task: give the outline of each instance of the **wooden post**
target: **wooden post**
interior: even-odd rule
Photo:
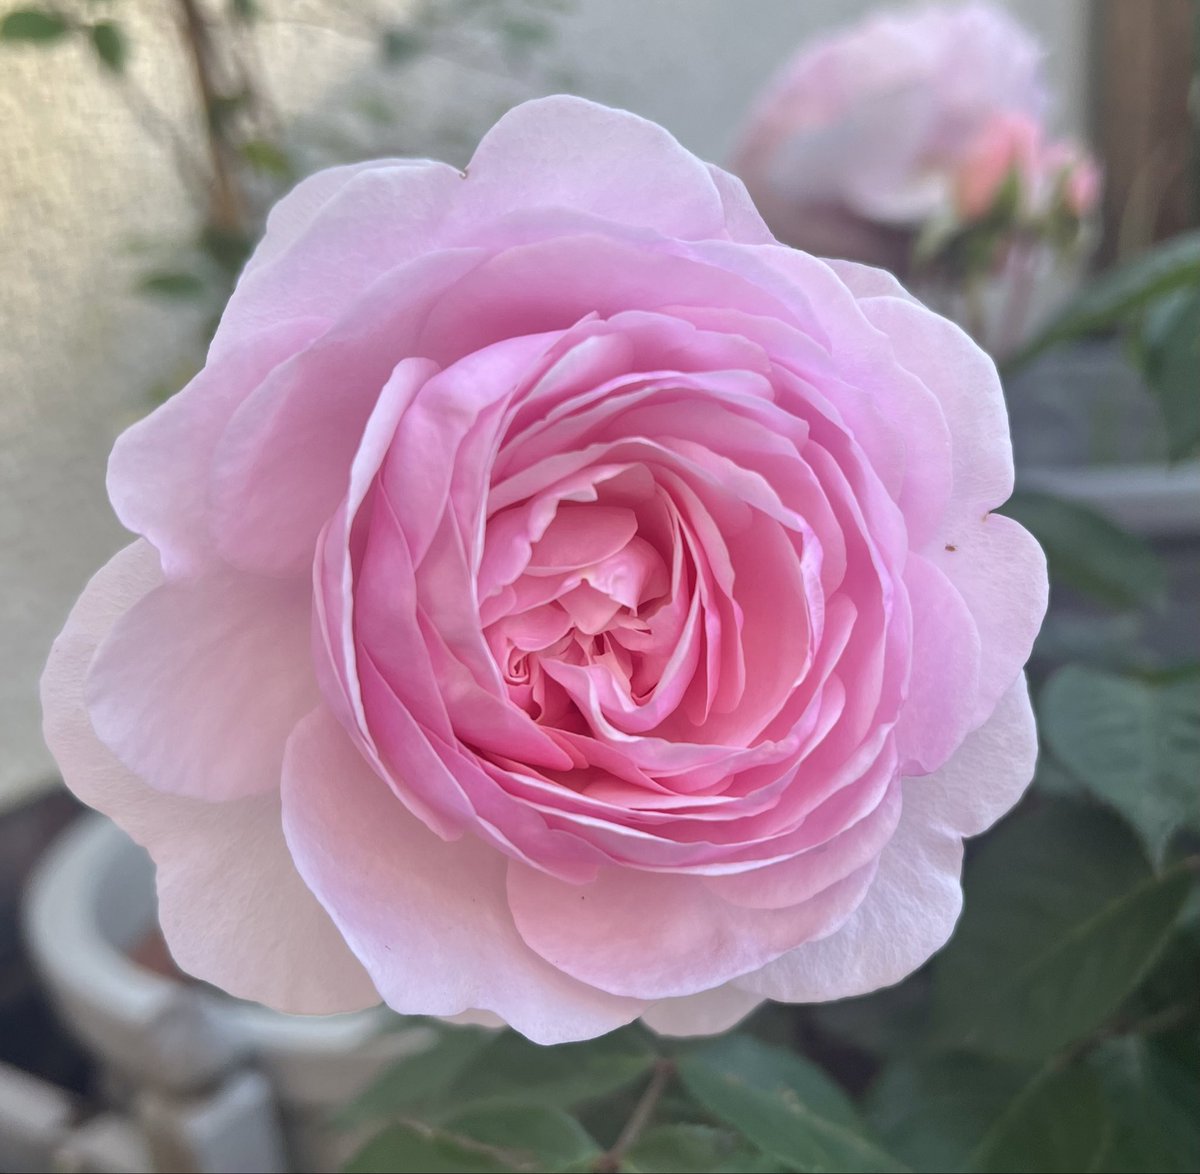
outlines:
[[[1093,6],[1093,37],[1096,86],[1094,93],[1095,142],[1105,165],[1104,237],[1099,258],[1102,263],[1138,252],[1150,244],[1200,223],[1196,109],[1200,94],[1195,93],[1200,12],[1199,0],[1101,0]]]

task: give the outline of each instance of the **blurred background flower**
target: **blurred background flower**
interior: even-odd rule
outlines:
[[[1049,137],[1049,99],[1043,46],[1005,8],[975,2],[882,11],[861,22],[804,44],[760,98],[741,135],[733,163],[778,236],[799,248],[887,267],[963,323],[981,344],[1001,352],[1010,351],[1021,335],[1034,282],[1047,259],[1075,254],[1100,195],[1100,169],[1079,143]],[[1004,286],[995,312],[985,305],[985,286],[993,278]]]

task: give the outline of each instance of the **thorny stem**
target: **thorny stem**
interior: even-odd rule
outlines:
[[[597,1160],[593,1167],[595,1174],[616,1174],[629,1150],[636,1142],[652,1118],[662,1096],[675,1072],[673,1060],[659,1059],[655,1064],[650,1081],[611,1148]]]

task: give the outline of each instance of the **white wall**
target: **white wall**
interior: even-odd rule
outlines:
[[[738,122],[757,90],[808,36],[854,20],[874,8],[897,7],[874,0],[583,0],[565,21],[562,42],[569,69],[575,72],[580,92],[602,101],[628,107],[667,126],[691,149],[719,163],[727,156]],[[1084,131],[1086,91],[1087,0],[1009,0],[1005,4],[1047,47],[1049,72],[1062,101],[1055,117],[1058,129],[1079,135]]]
[[[132,234],[176,233],[186,221],[187,202],[159,152],[147,142],[115,91],[79,50],[67,48],[50,57],[35,51],[5,50],[0,58],[0,648],[0,810],[50,776],[53,767],[41,743],[35,685],[50,641],[89,574],[125,540],[103,497],[106,453],[119,430],[147,409],[147,384],[170,365],[189,324],[127,295],[134,263],[122,247]],[[806,34],[855,17],[874,5],[868,0],[579,0],[563,21],[557,50],[570,87],[592,98],[627,107],[662,122],[693,150],[717,161],[723,160],[739,118],[756,90]],[[371,47],[321,29],[319,0],[279,0],[267,7],[286,17],[267,29],[268,51],[288,109],[303,109],[370,57]],[[1051,69],[1063,96],[1061,128],[1079,133],[1083,122],[1086,0],[1011,0],[1011,6],[1049,44]],[[171,112],[181,109],[181,68],[161,0],[127,0],[112,14],[133,22],[139,54],[133,62],[138,79]],[[0,0],[0,14],[16,6],[15,0]]]

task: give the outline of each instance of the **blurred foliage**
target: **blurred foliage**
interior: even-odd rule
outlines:
[[[1200,229],[1177,236],[1087,283],[1076,297],[1032,338],[1005,366],[1010,373],[1051,347],[1105,334],[1118,334],[1126,341],[1129,353],[1156,399],[1165,421],[1170,458],[1178,460],[1200,451]]]
[[[135,280],[136,293],[192,307],[200,323],[196,352],[167,371],[153,398],[165,399],[197,371],[235,281],[263,231],[268,209],[312,167],[310,144],[281,118],[258,41],[269,24],[292,19],[286,0],[170,0],[161,10],[174,24],[193,81],[191,125],[172,125],[151,95],[142,91],[132,66],[139,49],[117,0],[46,0],[12,9],[0,21],[0,46],[34,46],[52,52],[72,42],[84,46],[83,60],[109,77],[148,135],[164,144],[195,209],[195,227],[186,238],[153,245],[147,268]],[[376,47],[376,63],[391,71],[411,70],[428,59],[500,80],[529,70],[537,53],[554,39],[555,17],[564,0],[411,0],[405,3],[365,0],[353,4],[324,0],[325,21],[306,13],[305,22]],[[382,125],[403,124],[406,109],[391,107],[356,112]],[[416,138],[401,153],[438,155],[437,146]]]

